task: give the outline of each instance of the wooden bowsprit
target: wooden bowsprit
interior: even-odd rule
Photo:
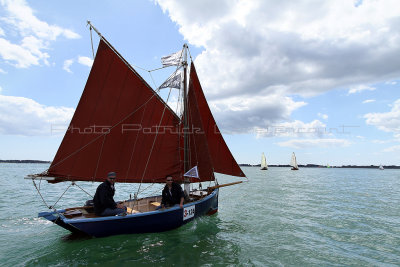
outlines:
[[[215,189],[227,186],[229,186],[241,183],[244,181],[239,181],[237,182],[230,183],[219,185],[218,185],[210,187],[207,188],[208,194],[209,194],[215,190]]]

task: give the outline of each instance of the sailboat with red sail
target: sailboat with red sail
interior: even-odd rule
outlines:
[[[98,47],[92,67],[83,92],[68,129],[49,168],[42,173],[28,176],[34,182],[36,189],[41,193],[35,182],[45,180],[51,183],[65,182],[75,186],[81,181],[103,182],[108,172],[113,171],[117,173],[118,178],[117,182],[140,184],[145,183],[158,184],[163,183],[166,175],[172,175],[176,181],[184,185],[185,201],[183,208],[177,207],[156,209],[161,201],[161,195],[147,196],[141,197],[139,192],[122,201],[128,211],[125,216],[100,217],[95,215],[92,206],[88,205],[69,208],[55,209],[54,205],[48,207],[51,211],[42,212],[38,215],[72,232],[81,233],[96,237],[124,234],[167,231],[178,227],[191,221],[197,217],[217,212],[219,189],[224,186],[241,183],[242,181],[219,185],[214,172],[240,177],[245,177],[226,144],[212,115],[201,86],[193,61],[188,76],[187,44],[175,57],[165,58],[166,66],[171,63],[180,70],[179,76],[183,76],[183,82],[174,75],[167,83],[168,88],[175,81],[182,85],[183,112],[179,116],[99,32],[89,21],[90,29],[96,31],[100,38]],[[191,189],[189,184],[209,182],[209,186],[204,188]]]

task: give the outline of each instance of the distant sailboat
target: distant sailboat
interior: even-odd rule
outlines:
[[[384,170],[384,168],[381,164],[379,167],[380,170]]]
[[[268,166],[266,162],[266,158],[264,154],[265,153],[262,153],[261,162],[261,170],[268,170]]]
[[[292,166],[291,170],[299,170],[296,158],[295,153],[293,152],[290,165]]]

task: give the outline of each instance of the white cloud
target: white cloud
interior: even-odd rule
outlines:
[[[323,118],[321,119],[327,120],[328,119],[328,115],[326,114],[318,113],[318,115],[317,113],[318,117]]]
[[[352,93],[369,90],[373,88],[357,84],[373,84],[379,81],[385,81],[400,78],[400,36],[397,31],[400,26],[399,11],[392,7],[397,5],[397,0],[379,0],[354,3],[348,0],[322,1],[317,2],[305,0],[294,1],[242,0],[200,1],[156,0],[162,9],[178,26],[180,32],[189,43],[204,49],[195,59],[197,71],[208,100],[215,103],[226,100],[226,95],[231,99],[244,99],[249,102],[263,101],[272,95],[275,103],[264,108],[259,105],[247,105],[245,109],[236,100],[230,109],[232,114],[215,114],[226,130],[236,131],[243,124],[245,129],[257,127],[266,128],[264,116],[268,117],[268,123],[273,123],[290,120],[290,112],[284,106],[288,98],[295,104],[294,95],[310,97],[338,88],[349,88]],[[285,115],[279,114],[283,110]]]
[[[91,67],[93,63],[93,60],[87,57],[82,56],[78,56],[77,61],[78,63],[88,67]],[[76,60],[74,59],[68,59],[64,61],[63,68],[66,71],[70,73],[72,73],[71,69],[70,68],[72,65]]]
[[[72,59],[67,59],[69,60],[65,60],[63,65],[63,69],[68,72],[71,73],[73,72],[70,70],[70,66],[73,64],[74,60]]]
[[[29,6],[25,0],[2,0],[1,3],[2,5],[9,14],[3,20],[7,22],[10,25],[16,27],[23,36],[28,36],[32,34],[42,39],[49,40],[55,40],[58,36],[62,35],[68,39],[72,39],[81,38],[78,34],[68,29],[65,29],[55,25],[50,25],[46,22],[42,21],[35,16],[33,10]]]
[[[71,119],[74,112],[74,108],[48,106],[42,105],[31,99],[23,97],[7,96],[0,95],[0,134],[21,135],[31,136],[34,135],[51,135],[53,126],[63,125],[66,130],[68,124]]]
[[[39,19],[34,15],[34,11],[29,7],[26,1],[22,0],[0,0],[0,5],[4,10],[5,16],[4,14],[1,20],[8,27],[0,29],[0,36],[6,36],[5,28],[12,33],[13,41],[4,38],[0,38],[0,47],[3,47],[0,51],[0,57],[10,64],[18,68],[25,68],[43,63],[47,65],[49,64],[47,60],[50,57],[45,50],[49,49],[51,42],[53,42],[60,36],[70,39],[75,39],[81,37],[69,29],[65,29],[55,25],[51,25]]]
[[[309,123],[305,123],[296,119],[295,121],[291,122],[277,123],[270,126],[266,128],[258,128],[256,131],[258,138],[263,137],[271,137],[275,136],[284,137],[297,137],[299,136],[304,137],[306,136],[313,137],[317,136],[320,137],[324,135],[331,135],[325,124],[318,120],[315,120]]]
[[[395,85],[397,84],[397,81],[389,81],[384,84]]]
[[[357,85],[359,86],[354,86],[349,89],[348,94],[352,94],[357,93],[364,91],[371,91],[376,90],[376,88],[367,86],[365,85]]]
[[[362,102],[363,104],[375,102],[375,100],[373,99],[367,99],[369,100],[365,100]]]
[[[27,49],[22,46],[13,44],[11,43],[7,40],[0,38],[0,56],[5,60],[8,62],[14,62],[9,64],[11,64],[19,68],[26,68],[32,65],[38,65],[40,61],[40,58],[39,58],[33,54]]]
[[[376,126],[379,129],[386,132],[392,132],[397,134],[400,133],[400,99],[398,99],[390,106],[392,107],[391,111],[382,113],[369,113],[364,115],[367,124]]]
[[[388,143],[393,141],[391,140],[372,140],[373,143],[379,144],[383,144]]]
[[[288,97],[284,97],[279,94],[255,97],[247,96],[238,97],[236,96],[212,101],[208,101],[221,131],[227,133],[225,132],[247,133],[257,131],[268,127],[280,121],[285,121],[289,119],[291,113],[295,110],[307,104],[301,101],[296,102]]]
[[[393,152],[400,151],[400,145],[394,145],[396,146],[389,147],[383,150],[383,152]]]
[[[93,63],[93,60],[91,58],[83,56],[79,56],[78,59],[78,63],[79,63],[86,66],[91,67]]]
[[[351,143],[350,141],[342,139],[294,139],[292,140],[276,143],[280,146],[285,147],[289,147],[298,149],[309,148],[322,147],[326,148],[333,147],[345,147],[350,145]]]
[[[267,93],[277,86],[283,89],[287,93],[311,96],[339,87],[348,87],[359,84],[371,84],[379,80],[386,80],[399,77],[400,73],[400,37],[397,30],[399,26],[399,11],[394,8],[397,4],[396,0],[382,0],[368,1],[355,6],[352,1],[344,0],[315,2],[303,0],[282,2],[261,0],[248,1],[244,0],[226,1],[217,1],[217,5],[210,1],[196,1],[156,0],[161,7],[179,26],[179,30],[190,43],[206,49],[196,59],[197,70],[207,88],[211,88],[209,93],[212,98],[222,97],[228,94],[239,95],[245,92],[258,95]]]
[[[7,72],[0,68],[0,73],[4,74],[8,73]]]

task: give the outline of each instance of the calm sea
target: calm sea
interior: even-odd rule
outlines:
[[[271,168],[267,171],[261,171],[257,168],[243,168],[250,182],[220,189],[219,211],[216,215],[201,218],[178,229],[162,233],[115,236],[106,238],[83,238],[72,235],[67,231],[36,216],[38,212],[47,210],[31,181],[23,179],[26,174],[41,172],[49,166],[44,164],[0,164],[0,266],[7,266],[215,266],[400,266],[400,170],[350,169],[303,169],[291,172],[288,168]],[[70,188],[57,204],[59,208],[82,204],[91,197],[75,186]],[[52,185],[42,182],[39,186],[48,205],[53,205],[70,184],[63,183]],[[134,186],[118,184],[116,199],[126,199],[138,189]],[[97,184],[80,182],[79,186],[92,195]],[[232,182],[236,179],[217,174],[220,183]]]

